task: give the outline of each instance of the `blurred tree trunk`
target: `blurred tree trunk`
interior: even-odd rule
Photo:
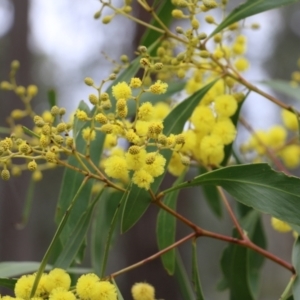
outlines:
[[[28,182],[28,178],[21,176],[17,181],[11,182],[1,182],[0,185],[1,196],[0,205],[0,261],[28,259],[29,254],[33,247],[29,241],[29,234],[28,230],[16,230],[16,224],[21,221],[21,213],[23,208]],[[11,0],[14,7],[14,22],[10,31],[5,38],[6,51],[3,56],[2,61],[3,68],[2,73],[6,76],[0,80],[8,79],[8,75],[10,68],[10,64],[12,60],[16,59],[20,61],[21,67],[17,75],[17,82],[25,86],[30,83],[30,54],[27,45],[27,40],[29,28],[28,23],[29,0]],[[20,102],[16,96],[10,92],[5,92],[1,91],[0,106],[0,126],[7,126],[6,119],[12,110],[16,108],[20,108]]]

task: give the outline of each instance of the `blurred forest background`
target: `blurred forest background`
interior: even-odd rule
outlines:
[[[83,78],[89,76],[99,81],[111,73],[112,66],[100,52],[108,53],[111,58],[118,59],[121,54],[126,54],[132,59],[144,29],[137,26],[122,17],[117,16],[108,27],[92,18],[101,5],[97,0],[54,0],[50,1],[32,0],[0,0],[0,81],[7,80],[11,61],[17,59],[22,64],[17,76],[18,83],[23,85],[34,84],[38,85],[40,91],[34,101],[35,110],[40,114],[48,108],[47,91],[55,89],[58,99],[58,105],[66,107],[69,113],[75,110],[81,98],[86,100],[91,90],[83,84]],[[32,210],[27,223],[23,229],[19,229],[26,196],[31,174],[25,172],[18,178],[14,178],[7,182],[0,181],[0,261],[41,261],[55,230],[54,220],[55,208],[64,169],[56,169],[44,172],[44,179],[35,187]],[[292,71],[296,70],[296,62],[300,54],[300,2],[284,9],[272,11],[253,17],[247,23],[257,22],[262,25],[259,31],[244,31],[249,37],[248,57],[251,63],[251,69],[244,76],[252,82],[270,78],[289,80]],[[155,232],[156,207],[151,207],[134,228],[119,238],[110,256],[108,272],[113,272],[147,257],[157,251]],[[146,281],[156,286],[157,298],[178,300],[182,299],[177,284],[167,275],[158,259],[116,278],[125,299],[130,299],[130,286],[137,281]],[[198,240],[200,272],[204,293],[208,299],[227,299],[227,292],[216,292],[216,285],[222,277],[219,262],[225,243],[204,238]],[[224,210],[222,219],[218,220],[210,211],[199,190],[195,193],[182,193],[177,208],[184,214],[205,228],[231,235],[232,224]],[[268,127],[276,122],[280,123],[280,110],[257,95],[251,95],[243,109],[243,113],[250,121],[255,129]],[[262,277],[262,287],[260,299],[266,300],[274,299],[280,295],[288,281],[290,273],[271,262],[265,261]],[[264,221],[268,242],[268,250],[289,261],[293,240],[291,234],[285,235],[273,232],[269,224],[270,216],[265,216]],[[0,127],[7,126],[6,118],[13,109],[22,107],[20,101],[12,93],[0,91]],[[191,245],[187,244],[179,249],[187,266],[191,266]],[[135,14],[146,20],[150,18],[135,4]],[[182,237],[189,229],[178,224],[178,237]],[[241,127],[238,143],[247,139],[246,134]],[[230,8],[234,7],[242,1],[230,0]],[[90,267],[88,257],[83,266]],[[292,100],[279,95],[286,102]],[[169,178],[166,184],[170,184],[174,178]],[[204,31],[211,28],[205,26],[202,21]],[[293,103],[299,109],[299,104]]]

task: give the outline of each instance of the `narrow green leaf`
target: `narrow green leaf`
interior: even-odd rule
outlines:
[[[300,272],[300,238],[298,237],[294,244],[292,254],[292,262],[298,276],[296,278],[293,285],[293,295],[295,300],[299,300],[300,298],[300,280],[299,276]]]
[[[48,98],[48,102],[50,107],[51,108],[57,104],[56,95],[56,93],[54,89],[49,89],[51,90],[48,90],[47,94]]]
[[[106,246],[108,238],[110,232],[112,231],[112,235],[111,240],[110,247],[113,239],[113,235],[116,231],[111,229],[111,223],[117,209],[119,210],[120,200],[124,194],[118,191],[113,191],[106,188],[101,199],[97,205],[97,210],[96,208],[94,219],[91,236],[92,242],[91,250],[92,262],[92,266],[95,273],[100,277],[106,248],[111,249]]]
[[[258,289],[259,269],[261,268],[263,260],[260,255],[247,248],[242,247],[234,244],[230,244],[224,250],[221,261],[221,265],[224,276],[223,283],[223,288],[225,287],[230,289],[230,300],[237,300],[241,299],[250,300],[257,299]],[[257,236],[259,230],[261,230],[260,216],[258,212],[251,210],[240,222],[241,226],[247,233],[250,239],[258,241]],[[237,229],[233,229],[233,237],[238,237]]]
[[[290,293],[292,293],[292,289],[294,285],[295,279],[296,279],[295,275],[292,275],[292,276],[289,281],[286,287],[281,295],[279,299],[281,300],[285,300],[294,299],[293,295]]]
[[[230,25],[241,20],[253,15],[259,14],[259,13],[276,8],[295,3],[300,1],[298,0],[248,0],[248,1],[240,5],[231,12],[216,28],[210,35],[210,37],[211,37]]]
[[[0,265],[0,277],[14,277],[18,275],[24,274],[33,273],[37,271],[40,265],[40,262],[26,261],[28,262],[19,262],[10,261],[6,262],[1,262]],[[46,268],[47,270],[51,269],[51,265],[47,265]]]
[[[258,83],[268,86],[276,91],[293,98],[297,100],[300,100],[300,87],[295,87],[291,85],[290,81],[280,80],[270,80],[266,81],[262,81]]]
[[[192,280],[193,282],[197,300],[204,300],[204,298],[202,290],[200,278],[198,266],[197,251],[196,239],[194,239],[192,243]]]
[[[172,19],[171,11],[175,8],[171,1],[162,1],[157,11],[157,15],[166,27],[171,23]],[[162,33],[156,31],[152,29],[148,28],[144,34],[141,40],[140,44],[145,46],[147,47],[152,44],[162,36]],[[152,19],[150,23],[150,24],[159,28],[161,28],[160,24],[153,18]],[[156,49],[155,47],[150,53],[153,53]]]
[[[17,279],[16,279],[0,278],[0,286],[13,290],[14,290],[15,285],[17,281]]]
[[[170,192],[176,189],[180,189],[195,186],[208,184],[222,186],[228,192],[238,201],[259,211],[265,213],[270,214],[286,222],[298,225],[300,225],[300,208],[299,204],[300,198],[300,179],[292,176],[288,176],[283,173],[274,171],[269,165],[263,163],[255,164],[232,166],[222,168],[196,177],[192,180],[178,185],[163,192],[166,193]]]
[[[219,193],[216,187],[212,185],[203,185],[202,187],[205,198],[209,206],[214,214],[218,217],[222,217],[222,201],[221,201]],[[203,174],[207,172],[207,171],[203,166],[200,170],[200,174]]]
[[[195,299],[195,297],[192,286],[184,265],[181,258],[180,254],[178,250],[176,250],[176,262],[175,273],[174,275],[176,279],[182,295],[182,299]]]
[[[89,206],[86,210],[81,216],[78,222],[74,228],[73,231],[66,242],[66,244],[56,261],[55,260],[54,266],[59,268],[66,269],[72,264],[86,237],[87,232],[89,228],[90,223],[94,207],[98,200],[100,199],[102,190],[93,202]]]
[[[113,234],[115,233],[115,229],[118,221],[119,219],[119,214],[121,210],[121,208],[123,204],[127,199],[129,193],[128,192],[124,193],[121,193],[117,192],[116,194],[115,192],[115,199],[118,200],[118,204],[115,210],[108,229],[107,235],[105,236],[106,240],[105,241],[105,246],[102,260],[101,265],[101,271],[100,276],[103,277],[105,273],[108,259],[109,251],[111,247],[112,243]]]
[[[33,297],[38,286],[39,281],[41,277],[54,250],[55,250],[56,246],[59,242],[60,237],[62,233],[65,228],[65,224],[66,224],[75,205],[78,200],[79,196],[87,182],[88,178],[86,177],[82,182],[66,210],[66,212],[61,219],[59,223],[56,231],[43,257],[38,270],[30,293],[30,297]]]
[[[117,299],[120,300],[124,300],[124,299],[115,281],[113,277],[112,281],[117,291]]]
[[[247,267],[248,271],[248,281],[249,287],[253,295],[254,295],[254,299],[258,299],[259,292],[259,288],[260,272],[264,262],[265,258],[261,255],[256,252],[252,251],[248,248],[248,263]],[[264,249],[267,247],[266,242],[266,237],[264,231],[263,225],[261,220],[261,216],[256,217],[254,212],[249,212],[249,216],[250,222],[253,222],[253,224],[248,225],[250,228],[251,240],[257,245]],[[246,228],[247,231],[247,227]]]
[[[125,202],[122,214],[121,225],[121,233],[123,233],[130,229],[142,216],[147,209],[151,202],[151,199],[147,191],[138,187],[137,185],[133,184],[129,192]]]
[[[25,134],[29,134],[27,135],[35,137],[40,138],[40,136],[25,126],[22,126],[22,128]]]
[[[22,213],[22,217],[21,222],[17,224],[17,228],[19,229],[23,229],[27,224],[31,209],[33,200],[35,185],[35,181],[31,178],[29,185],[27,189],[24,207]]]
[[[175,242],[176,226],[176,218],[166,211],[161,209],[159,212],[157,217],[156,232],[158,247],[161,250],[169,246]],[[169,275],[173,275],[175,271],[175,266],[176,256],[175,249],[172,249],[161,256],[162,262],[164,267]],[[176,210],[176,206],[179,190],[168,194],[164,199],[164,204],[174,210]],[[175,186],[183,181],[185,175],[185,171],[181,176],[180,175],[174,183],[173,186]]]
[[[198,105],[202,98],[217,81],[217,79],[206,85],[201,89],[177,105],[169,114],[166,118],[164,122],[164,135],[179,134],[182,130],[186,122],[190,117],[194,109]],[[122,218],[121,231],[123,233],[130,229],[140,218],[144,213],[148,207],[151,202],[151,198],[149,194],[146,190],[138,188],[136,185],[133,185],[131,190],[130,190],[128,199],[125,205]],[[166,172],[155,179],[154,183],[151,186],[152,191],[156,193],[164,177]],[[171,158],[171,151],[162,151],[163,156],[165,157],[167,161],[166,166]]]

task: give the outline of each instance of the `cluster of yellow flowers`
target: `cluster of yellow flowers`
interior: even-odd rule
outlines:
[[[254,153],[253,161],[261,161],[267,155],[267,151],[271,151],[275,155],[279,157],[288,168],[297,168],[300,164],[300,146],[298,140],[298,122],[297,118],[295,114],[287,110],[283,110],[281,115],[284,126],[280,125],[276,125],[272,127],[267,131],[260,130],[256,131],[244,145],[242,145],[241,149],[246,155],[250,152]]]
[[[100,131],[106,134],[104,148],[106,150],[104,159],[101,161],[100,166],[109,177],[127,182],[129,178],[129,172],[133,172],[131,181],[141,188],[149,189],[155,177],[160,176],[164,172],[166,160],[160,152],[162,149],[172,149],[179,144],[184,144],[184,140],[178,136],[174,139],[163,135],[163,120],[169,112],[170,108],[166,103],[160,102],[155,105],[149,102],[139,103],[140,96],[134,97],[131,89],[139,89],[136,94],[150,93],[158,95],[166,92],[167,88],[167,84],[159,80],[149,86],[149,88],[144,88],[142,79],[135,77],[131,79],[129,84],[125,82],[120,82],[112,87],[112,95],[114,98],[112,102],[107,93],[101,93],[99,97],[95,95],[90,95],[89,99],[99,99],[92,103],[98,107],[93,117],[89,115],[85,112],[77,109],[76,116],[80,121],[95,120],[95,125],[93,129],[89,129],[88,134],[83,131],[83,136],[86,140],[95,138],[95,132]],[[136,112],[134,120],[131,122],[126,119],[128,112],[128,103],[132,98],[136,103]],[[130,145],[127,152],[120,145],[125,141]],[[90,77],[85,79],[86,84],[93,86],[93,81]],[[115,112],[107,111],[107,107],[111,108],[113,105],[115,108]],[[149,153],[147,147],[153,147]]]
[[[14,299],[19,300],[41,300],[45,299],[54,300],[74,300],[78,299],[85,300],[116,300],[118,299],[116,286],[109,281],[103,280],[93,273],[85,274],[79,277],[75,286],[71,286],[71,279],[68,273],[62,269],[56,268],[47,273],[43,273],[33,297],[30,297],[32,288],[37,274],[22,275],[17,281],[14,289],[15,297],[9,296],[0,296],[0,300],[10,300]],[[147,283],[135,283],[132,288],[132,296],[134,300],[155,300],[155,291],[154,287]]]

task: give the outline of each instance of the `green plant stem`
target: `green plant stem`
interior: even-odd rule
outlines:
[[[30,298],[34,297],[39,282],[42,275],[44,271],[51,254],[52,250],[54,247],[59,238],[62,231],[70,215],[70,213],[77,199],[85,184],[86,184],[90,177],[86,176],[77,191],[75,195],[65,213],[59,224],[57,229],[47,250],[42,260],[34,281],[31,291],[30,296]]]
[[[279,300],[287,300],[290,295],[292,286],[293,286],[294,282],[296,278],[296,275],[293,275],[290,279],[287,286],[286,287],[284,291],[280,297]]]
[[[131,20],[137,23],[149,28],[150,29],[154,30],[163,34],[166,32],[164,30],[154,26],[130,15],[119,9],[109,4],[106,5],[111,8],[113,10]]]
[[[110,278],[114,278],[117,276],[127,272],[133,269],[143,265],[159,257],[170,250],[177,247],[187,241],[191,239],[196,237],[197,234],[195,232],[188,235],[180,240],[169,246],[149,257],[139,262],[125,268],[114,273],[110,275]]]

